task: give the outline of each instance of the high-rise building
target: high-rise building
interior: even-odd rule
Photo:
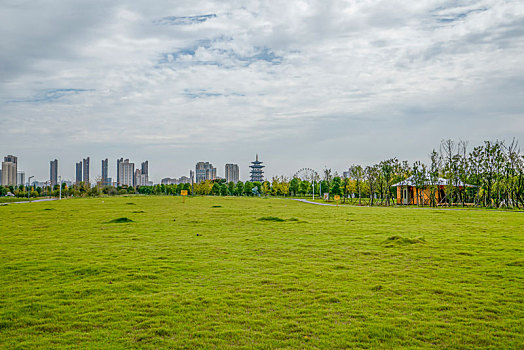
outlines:
[[[148,175],[148,161],[146,160],[146,161],[141,163],[141,168],[136,170],[135,173],[135,185],[138,186],[146,186],[150,185]]]
[[[251,175],[250,181],[252,182],[259,181],[257,182],[262,182],[264,181],[263,172],[264,174],[263,168],[266,166],[260,165],[264,162],[260,162],[258,158],[258,153],[256,156],[256,160],[250,163],[253,164],[249,166],[251,169],[250,173]]]
[[[25,172],[21,171],[18,171],[17,174],[17,185],[25,185]]]
[[[50,161],[50,181],[51,187],[54,187],[58,182],[58,160],[56,159],[52,161]]]
[[[123,161],[123,158],[119,159],[117,159],[117,170],[116,185],[119,186],[120,184],[120,162]]]
[[[141,174],[144,175],[148,176],[148,162],[146,159],[146,161],[141,163]]]
[[[140,169],[137,169],[135,172],[135,185],[138,186],[149,186],[150,184],[147,175],[142,173]]]
[[[104,160],[102,160],[102,186],[111,186],[111,178],[108,177],[108,160],[107,158]]]
[[[82,182],[82,162],[78,162],[77,164],[76,162],[76,174],[75,181],[77,184],[81,182]]]
[[[89,168],[90,158],[88,157],[84,159],[83,158],[83,163],[82,170],[83,172],[82,176],[83,182],[89,184]]]
[[[9,156],[4,157],[4,162],[3,160],[2,165],[1,186],[17,186],[17,157],[11,155],[7,155]]]
[[[134,186],[134,163],[129,163],[129,159],[125,159],[121,158],[122,159],[117,160],[117,186]]]
[[[237,183],[239,180],[239,166],[236,164],[226,164],[225,167],[225,175],[226,181],[227,183],[232,182]]]
[[[195,183],[199,183],[206,180],[214,180],[216,177],[216,168],[214,168],[212,164],[208,162],[197,162],[195,172],[196,176]]]

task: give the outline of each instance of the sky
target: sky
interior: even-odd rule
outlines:
[[[19,157],[19,169],[41,181],[49,180],[49,161],[57,158],[62,179],[74,179],[76,162],[90,156],[92,180],[101,174],[101,159],[110,159],[109,176],[116,177],[116,158],[128,158],[137,165],[149,159],[150,179],[157,183],[163,178],[188,175],[198,161],[210,161],[221,177],[226,163],[239,163],[241,180],[248,179],[249,164],[257,153],[266,166],[266,178],[278,175],[292,176],[300,168],[344,170],[353,164],[369,165],[394,157],[411,162],[428,160],[428,155],[443,139],[466,140],[471,147],[488,140],[524,141],[524,2],[520,0],[420,1],[355,0],[347,1],[195,1],[44,1],[2,0],[0,8],[0,156],[11,154]]]

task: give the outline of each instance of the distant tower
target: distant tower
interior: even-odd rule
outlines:
[[[266,166],[260,165],[263,163],[258,160],[258,153],[256,156],[256,160],[252,162],[251,161],[252,165],[248,166],[252,169],[250,170],[251,177],[250,181],[252,182],[259,181],[257,182],[262,182],[264,181],[263,172],[264,174],[263,168]]]
[[[50,179],[51,187],[54,187],[58,182],[57,174],[58,172],[58,160],[56,159],[52,161],[50,161]]]
[[[102,160],[102,169],[101,167],[102,173],[102,185],[105,186],[111,186],[111,180],[108,176],[108,160],[107,158],[104,160]]]
[[[76,183],[78,183],[82,182],[82,162],[78,162],[77,164],[76,162],[76,178],[75,176]]]
[[[237,164],[226,164],[225,167],[225,175],[226,181],[227,183],[232,182],[237,183],[239,180],[239,168]]]
[[[11,155],[7,155],[9,156],[4,157],[4,162],[2,162],[2,167],[1,186],[17,186],[17,157]]]
[[[195,182],[198,183],[208,180],[214,180],[216,177],[216,168],[214,168],[212,164],[208,162],[198,162],[196,165],[195,169],[195,173],[196,177]]]
[[[121,159],[117,160],[117,182],[118,186],[134,186],[134,177],[135,173],[134,164],[129,162],[129,159],[125,159],[121,158]]]
[[[148,162],[146,159],[146,161],[141,163],[141,174],[143,175],[147,175],[148,177]]]
[[[89,169],[90,157],[85,158],[87,159],[83,159],[83,165],[82,169],[83,173],[83,177],[82,178],[84,183],[89,184]]]

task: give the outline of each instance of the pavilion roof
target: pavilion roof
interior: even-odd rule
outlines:
[[[413,175],[398,183],[392,185],[392,187],[405,186],[407,186],[416,187],[417,185],[415,181],[415,177]],[[449,183],[449,179],[442,178],[438,177],[435,182],[433,182],[429,179],[426,178],[425,182],[424,180],[424,185],[428,185],[447,186]],[[459,181],[455,186],[460,187],[476,187],[473,185],[468,184],[461,182],[463,181]]]

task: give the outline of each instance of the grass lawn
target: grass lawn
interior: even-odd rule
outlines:
[[[358,207],[324,207],[283,199],[205,197],[189,198],[183,203],[181,197],[117,197],[113,198],[78,199],[0,206],[0,348],[197,348],[390,348],[405,347],[522,349],[524,345],[524,213],[510,212],[423,210]]]

